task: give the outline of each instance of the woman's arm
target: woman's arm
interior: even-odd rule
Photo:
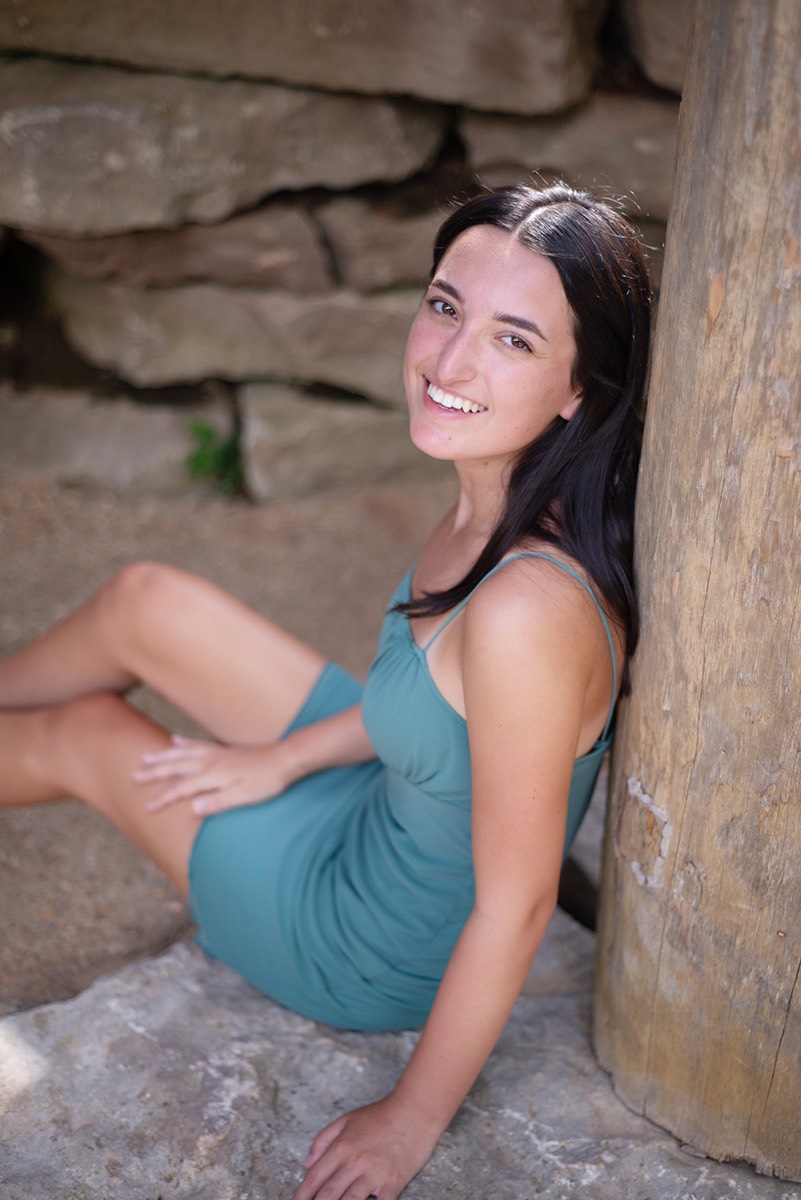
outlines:
[[[332,716],[296,730],[277,742],[260,746],[229,746],[211,742],[175,737],[169,749],[147,755],[134,777],[141,783],[165,780],[165,788],[148,806],[154,812],[176,802],[191,800],[195,813],[206,815],[275,797],[299,779],[327,767],[370,761],[375,755],[361,719],[361,705],[355,705]]]
[[[368,761],[376,757],[362,720],[361,705],[357,704],[320,721],[295,730],[282,740],[281,744],[287,756],[292,782],[324,768]]]
[[[485,583],[468,606],[464,622],[463,675],[473,771],[473,853],[476,887],[475,905],[456,946],[416,1050],[396,1088],[385,1100],[342,1118],[320,1134],[306,1163],[310,1169],[294,1200],[315,1200],[329,1184],[331,1200],[364,1200],[372,1191],[382,1200],[393,1200],[428,1158],[487,1059],[510,1014],[554,907],[561,864],[569,786],[596,643],[586,607],[573,590],[547,578],[541,586],[523,572],[505,571]]]

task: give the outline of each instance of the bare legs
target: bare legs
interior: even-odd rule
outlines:
[[[309,692],[325,661],[318,653],[206,581],[168,566],[141,562],[124,569],[84,605],[30,645],[0,664],[0,707],[25,707],[58,704],[95,691],[124,692],[138,682],[146,683],[194,719],[213,736],[224,741],[258,745],[278,737]]]
[[[309,693],[325,662],[319,654],[209,583],[174,569],[154,564],[140,564],[124,569],[89,601],[38,640],[0,664],[0,804],[26,804],[75,795],[111,819],[148,854],[186,895],[189,856],[199,820],[182,804],[154,814],[145,809],[151,791],[130,777],[144,753],[168,744],[169,734],[127,704],[119,694],[140,682],[150,685],[221,741],[242,744],[265,744],[278,738]]]

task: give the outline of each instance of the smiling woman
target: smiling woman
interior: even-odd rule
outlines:
[[[573,561],[581,563],[625,628],[628,657],[636,647],[639,625],[632,571],[634,494],[639,457],[643,395],[650,331],[650,289],[642,251],[635,233],[617,211],[587,194],[559,185],[541,190],[515,186],[484,194],[454,212],[442,226],[435,242],[432,281],[426,299],[434,311],[458,326],[464,300],[446,277],[452,250],[457,252],[470,235],[481,233],[495,239],[496,260],[488,259],[488,271],[513,254],[523,273],[517,282],[521,306],[492,314],[498,339],[520,353],[555,360],[547,335],[565,337],[564,311],[573,348],[564,410],[556,412],[549,426],[509,459],[502,480],[499,514],[464,579],[408,606],[409,615],[444,613],[464,600],[501,558],[530,537],[558,547]],[[407,356],[407,391],[413,414],[420,387],[409,377],[411,352],[420,315],[412,328]],[[549,299],[553,324],[537,323]],[[431,387],[442,381],[429,380],[428,399],[443,402]],[[627,687],[628,665],[624,665],[623,680]]]
[[[632,561],[633,506],[649,318],[648,283],[636,238],[618,213],[583,192],[519,187],[481,195],[452,214],[438,234],[432,278],[409,337],[404,370],[412,438],[428,454],[454,461],[460,493],[390,600],[377,654],[364,686],[284,631],[204,581],[155,563],[128,566],[79,610],[0,666],[0,791],[3,803],[32,803],[75,794],[120,826],[189,894],[202,945],[275,999],[314,1019],[358,1029],[422,1028],[417,1047],[392,1094],[327,1126],[313,1144],[295,1200],[394,1200],[427,1159],[487,1059],[508,1017],[554,908],[560,865],[585,811],[611,732],[614,704],[638,636]],[[208,742],[173,738],[126,703],[123,694],[138,682],[148,683],[208,731]]]

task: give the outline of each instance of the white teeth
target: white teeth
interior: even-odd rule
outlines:
[[[444,391],[431,382],[428,387],[428,393],[432,400],[443,408],[456,409],[468,413],[478,413],[486,411],[486,407],[464,399]]]

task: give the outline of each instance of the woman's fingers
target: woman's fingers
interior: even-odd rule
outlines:
[[[204,814],[215,810],[204,807],[206,798],[213,794],[203,785],[202,781],[196,778],[192,778],[175,784],[146,803],[147,812],[157,812],[177,802],[193,800],[193,811]]]
[[[180,801],[195,798],[218,788],[222,782],[219,771],[215,772],[212,756],[215,746],[205,743],[192,743],[182,738],[180,744],[162,752],[143,756],[143,765],[133,772],[133,778],[138,782],[146,784],[170,781],[170,785],[149,801],[146,806],[148,811],[155,812]]]
[[[205,769],[217,747],[212,743],[197,742],[173,737],[173,746],[165,750],[143,755],[141,761],[142,765],[135,770],[132,777],[138,782],[148,783],[176,777],[197,775]]]
[[[433,1147],[430,1131],[411,1128],[391,1097],[347,1114],[326,1128],[315,1138],[311,1152],[303,1164],[307,1174],[292,1200],[367,1200],[371,1194],[383,1200],[396,1200],[405,1186],[427,1160]]]
[[[297,1191],[293,1200],[317,1200],[323,1195],[331,1200],[369,1200],[370,1196],[376,1196],[374,1188],[379,1186],[368,1181],[362,1173],[356,1171],[347,1164],[343,1165],[330,1173],[321,1174],[317,1179],[313,1173],[307,1176],[301,1188]],[[395,1200],[396,1194],[385,1190],[382,1194],[389,1200]]]
[[[217,743],[198,741],[184,738],[174,735],[172,739],[172,745],[165,749],[143,755],[142,760],[144,764],[155,765],[176,761],[198,759],[202,760],[217,748]]]
[[[308,1170],[319,1160],[328,1148],[336,1139],[344,1126],[346,1118],[342,1116],[323,1129],[315,1136],[309,1154],[303,1163],[304,1169]]]
[[[205,770],[205,761],[197,759],[189,760],[174,760],[164,763],[149,764],[135,770],[132,774],[132,779],[142,783],[156,782],[167,779],[196,776]]]
[[[280,754],[274,746],[228,746],[185,739],[173,739],[175,744],[167,750],[149,754],[133,774],[135,781],[146,784],[166,784],[146,803],[149,811],[156,812],[172,804],[190,801],[196,815],[209,815],[274,797],[287,787],[287,779]]]
[[[259,802],[262,797],[242,796],[235,791],[215,791],[196,796],[192,803],[192,810],[196,815],[203,816],[214,815],[235,808]]]

